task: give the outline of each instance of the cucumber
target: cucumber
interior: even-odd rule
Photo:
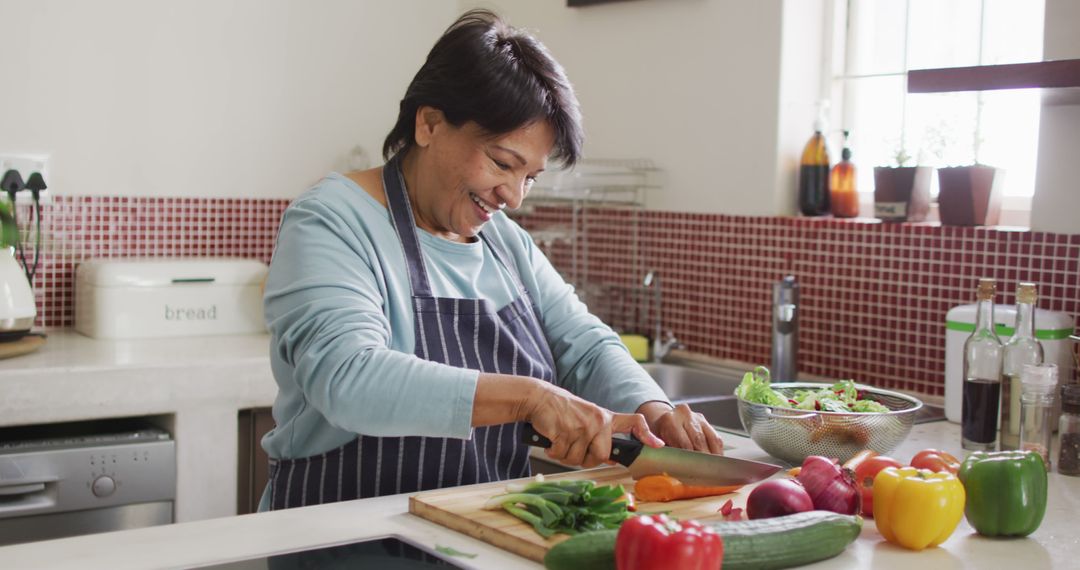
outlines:
[[[786,568],[803,565],[837,556],[861,534],[862,518],[858,516],[842,515],[827,511],[810,511],[781,517],[746,521],[714,522],[705,523],[723,537],[724,545],[723,570],[755,569],[765,570]]]
[[[862,528],[862,517],[842,515],[826,511],[811,511],[782,517],[748,521],[704,522],[723,536],[724,550],[722,569],[727,570],[772,570],[804,565],[836,556],[858,537]],[[578,534],[552,547],[544,558],[544,566],[550,570],[614,570],[617,529]]]
[[[543,560],[544,566],[549,570],[615,570],[615,547],[618,530],[600,530],[587,532],[575,535],[549,549]]]

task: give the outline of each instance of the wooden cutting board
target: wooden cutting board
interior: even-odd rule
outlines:
[[[569,537],[561,533],[547,540],[537,534],[532,526],[501,510],[495,511],[482,510],[483,504],[492,497],[506,492],[507,480],[420,493],[409,498],[410,513],[540,563],[548,549]],[[638,513],[667,513],[672,517],[701,519],[719,518],[718,510],[728,499],[732,499],[736,507],[744,507],[746,495],[752,486],[747,486],[736,493],[713,497],[664,503],[638,503]],[[549,480],[572,479],[591,479],[599,485],[621,484],[630,491],[634,484],[625,467],[603,467],[594,469],[544,476]]]
[[[30,334],[14,341],[0,342],[0,359],[4,359],[29,353],[35,351],[44,344],[46,339],[43,335]]]

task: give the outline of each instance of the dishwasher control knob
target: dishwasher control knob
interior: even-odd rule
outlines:
[[[107,497],[114,493],[116,488],[116,482],[111,476],[103,475],[93,481],[92,487],[92,491],[95,496],[102,498]]]

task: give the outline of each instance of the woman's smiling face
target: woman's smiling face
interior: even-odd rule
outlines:
[[[517,209],[527,194],[536,176],[546,168],[547,159],[554,145],[554,131],[547,121],[533,122],[507,134],[492,136],[474,122],[468,122],[457,128],[450,124],[439,110],[423,106],[417,113],[416,145],[405,159],[403,167],[418,226],[432,233],[453,241],[471,241],[496,212],[506,208]]]

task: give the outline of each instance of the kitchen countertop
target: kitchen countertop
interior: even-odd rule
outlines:
[[[189,567],[244,559],[269,554],[351,542],[369,537],[399,534],[431,547],[446,546],[477,555],[476,559],[454,559],[460,566],[499,569],[535,569],[540,565],[408,514],[406,495],[371,499],[73,538],[0,548],[0,568],[69,568],[108,567],[113,569]],[[965,520],[943,546],[916,553],[885,543],[869,518],[859,539],[838,557],[806,567],[812,569],[847,568],[926,568],[943,569],[1021,567],[1025,570],[1072,567],[1080,556],[1080,542],[1074,520],[1080,508],[1080,479],[1051,473],[1048,510],[1041,527],[1029,538],[1000,540],[978,537]],[[907,440],[891,455],[906,460],[921,448],[936,447],[961,455],[959,426],[945,421],[916,425]],[[769,459],[751,440],[727,434],[725,438],[734,448],[729,455],[760,460]]]

